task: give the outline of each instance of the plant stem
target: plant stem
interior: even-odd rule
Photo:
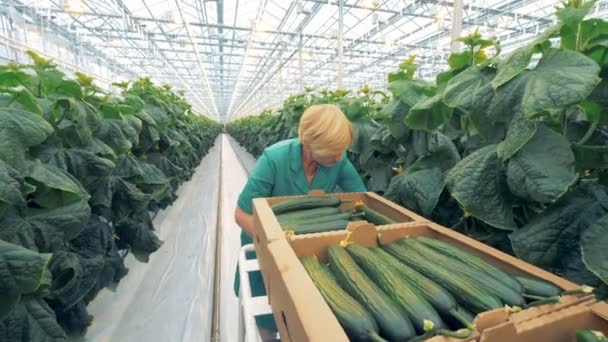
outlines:
[[[599,120],[597,120],[592,123],[587,131],[583,137],[578,143],[578,144],[582,145],[586,143],[591,137],[597,128],[599,123]]]

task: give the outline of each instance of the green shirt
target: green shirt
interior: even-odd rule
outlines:
[[[365,192],[366,189],[360,177],[344,152],[342,160],[329,167],[319,166],[312,180],[312,185],[307,181],[302,164],[302,145],[298,138],[279,142],[265,149],[263,153],[259,158],[238,200],[238,205],[241,209],[249,214],[253,214],[252,202],[253,198],[266,197],[303,195],[307,194],[314,189],[321,189],[327,193],[334,193],[337,187],[346,192]]]

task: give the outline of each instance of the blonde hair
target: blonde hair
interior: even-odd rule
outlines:
[[[344,152],[352,142],[353,138],[353,129],[350,122],[338,106],[329,104],[321,104],[309,107],[303,114],[300,120],[298,132],[299,137],[302,143],[309,146],[314,153],[323,156],[335,156]]]

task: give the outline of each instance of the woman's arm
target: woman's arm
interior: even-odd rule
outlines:
[[[264,152],[257,161],[255,166],[245,186],[239,196],[235,212],[235,222],[252,238],[254,230],[254,225],[252,199],[262,197],[270,197],[275,183],[276,169],[273,163]]]
[[[241,209],[238,205],[235,211],[235,220],[238,225],[251,237],[253,236],[254,226],[254,219],[253,215],[249,214]]]

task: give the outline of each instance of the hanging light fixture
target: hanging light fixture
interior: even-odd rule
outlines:
[[[64,9],[70,13],[82,13],[84,10],[84,4],[82,0],[64,0],[63,5]]]

